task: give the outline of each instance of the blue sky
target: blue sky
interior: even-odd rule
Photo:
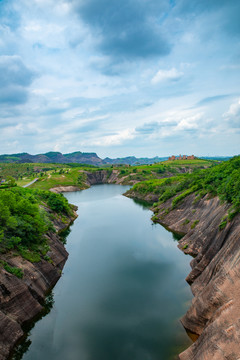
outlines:
[[[137,156],[165,156],[170,154],[221,155],[239,154],[240,134],[240,2],[235,0],[40,0],[0,0],[0,153],[28,152],[34,154],[55,150],[67,153],[74,151],[97,152],[100,157]]]

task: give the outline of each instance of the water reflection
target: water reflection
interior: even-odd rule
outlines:
[[[23,325],[23,329],[25,333],[25,335],[19,345],[17,345],[12,356],[10,356],[11,360],[21,360],[23,356],[28,350],[32,342],[30,338],[29,337],[31,329],[34,328],[35,323],[43,318],[48,314],[50,313],[54,304],[54,298],[52,290],[46,297],[44,303],[41,305],[43,305],[43,309],[41,313],[35,318],[34,322],[27,323]]]
[[[149,210],[149,209],[152,205],[152,203],[142,200],[134,199],[132,199],[134,203],[142,207],[143,210]]]
[[[179,317],[187,310],[187,303],[191,297],[189,288],[184,279],[189,271],[188,259],[177,249],[177,244],[172,239],[172,235],[159,225],[152,226],[150,219],[152,213],[135,202],[121,195],[128,187],[102,185],[93,187],[83,192],[66,194],[69,201],[77,205],[79,217],[75,222],[67,240],[67,247],[69,257],[64,269],[64,274],[54,289],[55,304],[50,314],[36,324],[31,336],[32,345],[22,359],[27,360],[49,359],[54,360],[141,360],[171,360],[184,347],[190,342],[179,322]]]

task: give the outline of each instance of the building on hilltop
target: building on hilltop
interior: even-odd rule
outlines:
[[[169,156],[168,160],[170,161],[177,160],[194,160],[195,158],[195,156],[193,155],[189,156],[185,155],[181,155],[180,153],[179,157],[173,156],[175,155]]]

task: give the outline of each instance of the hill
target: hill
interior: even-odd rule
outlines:
[[[21,153],[9,155],[10,154],[0,155],[0,163],[57,163],[61,164],[72,163],[77,163],[95,165],[103,165],[104,161],[98,157],[97,153],[84,153],[80,152],[76,152],[68,154],[63,154],[60,152],[49,152],[42,154],[33,155],[26,153]]]
[[[153,164],[162,161],[167,160],[167,157],[158,157],[158,156],[151,158],[138,158],[131,156],[120,158],[108,158],[102,159],[94,152],[90,153],[86,153],[78,151],[73,153],[63,154],[60,152],[48,152],[43,154],[39,154],[33,155],[26,153],[8,154],[0,155],[0,163],[56,163],[60,164],[77,163],[99,166],[108,165],[132,165]]]

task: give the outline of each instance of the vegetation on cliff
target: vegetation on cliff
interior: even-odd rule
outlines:
[[[197,170],[192,173],[181,174],[165,179],[154,179],[149,181],[141,182],[133,186],[130,192],[136,192],[144,195],[150,193],[157,194],[161,203],[173,197],[172,204],[173,208],[183,199],[188,195],[193,192],[198,194],[199,198],[208,193],[212,194],[214,196],[218,196],[221,200],[232,204],[233,206],[232,210],[229,215],[231,219],[240,209],[240,156],[236,156],[229,160],[213,167],[206,169]]]
[[[174,161],[166,161],[159,163],[147,165],[130,166],[126,165],[115,165],[100,167],[81,164],[30,164],[3,164],[5,163],[0,164],[0,182],[2,181],[0,188],[7,187],[7,180],[9,176],[16,181],[18,186],[24,186],[28,184],[34,179],[38,179],[35,183],[31,185],[31,188],[36,188],[44,190],[48,190],[57,186],[76,186],[80,189],[84,189],[88,187],[86,183],[86,176],[84,172],[107,171],[109,178],[114,171],[117,172],[117,176],[122,184],[133,184],[137,182],[154,179],[172,176],[185,172],[190,172],[196,169],[212,166],[215,162],[211,161],[198,159],[196,160]]]
[[[17,187],[0,190],[0,253],[5,254],[14,249],[15,254],[19,254],[28,260],[34,262],[40,261],[41,257],[50,260],[48,256],[46,255],[49,249],[45,235],[54,231],[52,220],[58,215],[63,221],[65,217],[72,215],[72,209],[65,198],[61,194],[57,194],[46,191],[25,189]],[[6,261],[1,264],[9,271]]]

